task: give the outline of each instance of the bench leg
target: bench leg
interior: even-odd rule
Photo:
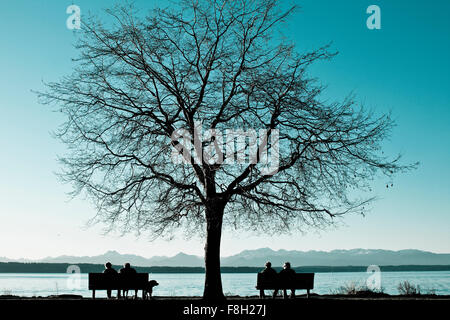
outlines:
[[[307,289],[307,298],[309,298],[310,293],[310,289]]]
[[[291,289],[290,297],[291,299],[295,299],[295,289]]]
[[[95,290],[93,290],[92,294],[92,298],[95,299]]]

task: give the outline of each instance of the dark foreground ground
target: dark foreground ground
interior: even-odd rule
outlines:
[[[356,297],[333,295],[313,295],[308,299],[303,296],[299,296],[295,299],[284,300],[280,299],[273,300],[269,299],[262,300],[256,297],[228,297],[226,302],[218,304],[205,302],[201,298],[189,297],[157,297],[152,300],[115,300],[82,298],[74,296],[62,296],[42,298],[23,298],[11,296],[0,296],[0,308],[2,315],[7,311],[11,312],[10,320],[26,315],[39,318],[43,317],[59,319],[70,318],[90,319],[94,317],[100,319],[228,319],[323,319],[324,316],[342,318],[392,318],[395,314],[403,319],[411,316],[415,318],[425,313],[425,319],[440,315],[448,314],[450,310],[450,296],[423,296],[411,297],[391,296],[369,297]]]

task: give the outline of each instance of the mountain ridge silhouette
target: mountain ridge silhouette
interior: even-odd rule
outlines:
[[[247,266],[252,267],[263,266],[266,261],[271,261],[274,266],[279,266],[288,261],[295,266],[361,266],[374,264],[379,265],[450,265],[450,253],[436,253],[414,249],[406,249],[397,251],[380,249],[339,249],[328,251],[319,251],[315,250],[305,251],[263,248],[253,250],[245,250],[237,254],[221,258],[221,266]],[[173,266],[202,267],[204,263],[203,257],[180,252],[173,256],[153,256],[148,258],[133,254],[122,254],[112,249],[103,254],[94,256],[73,256],[65,255],[34,260],[26,259],[11,259],[0,257],[0,262],[36,262],[59,263],[85,263],[102,264],[108,261],[114,264],[119,265],[128,262],[135,266]]]

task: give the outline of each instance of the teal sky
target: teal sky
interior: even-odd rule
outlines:
[[[391,154],[403,153],[405,162],[421,161],[418,169],[395,178],[393,188],[386,189],[386,180],[374,180],[374,193],[379,197],[368,216],[348,216],[341,227],[321,233],[295,234],[290,236],[260,237],[229,231],[225,232],[222,245],[222,255],[230,255],[249,248],[270,247],[274,249],[323,250],[358,248],[405,249],[410,248],[450,253],[450,102],[450,19],[450,1],[371,1],[358,0],[352,1],[298,0],[293,2],[301,6],[285,30],[285,34],[296,42],[299,52],[332,42],[332,48],[341,52],[330,62],[321,62],[310,71],[328,86],[326,98],[339,99],[353,91],[362,103],[378,112],[392,111],[397,123],[390,141],[386,142],[386,151]],[[180,251],[199,255],[203,253],[203,244],[198,238],[186,242],[181,236],[170,242],[162,241],[148,242],[145,236],[138,239],[134,236],[102,235],[100,226],[85,228],[85,224],[95,213],[93,206],[82,198],[69,201],[66,193],[71,188],[59,182],[54,174],[60,168],[55,156],[64,152],[64,147],[49,134],[64,120],[60,115],[39,104],[31,90],[43,89],[42,81],[54,81],[70,72],[76,52],[72,46],[78,32],[66,29],[66,7],[74,3],[81,8],[82,19],[89,12],[103,16],[101,9],[113,6],[113,1],[10,0],[0,2],[0,241],[0,256],[36,258],[66,254],[75,255],[95,255],[110,250],[147,256],[176,254]],[[366,26],[366,8],[373,3],[381,7],[381,30],[369,30]],[[156,4],[166,5],[164,1],[134,1],[138,7],[147,8]]]

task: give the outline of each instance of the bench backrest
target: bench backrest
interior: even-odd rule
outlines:
[[[93,273],[89,273],[89,285],[88,283],[89,290],[96,290],[119,289],[125,290],[130,289],[145,289],[147,288],[149,276],[148,273],[124,274],[115,274]]]
[[[285,280],[280,278],[279,273],[275,277],[271,276],[267,277],[264,273],[257,273],[257,289],[270,289],[274,290],[277,289],[313,289],[314,281],[314,273],[297,273],[293,275],[288,279]]]

